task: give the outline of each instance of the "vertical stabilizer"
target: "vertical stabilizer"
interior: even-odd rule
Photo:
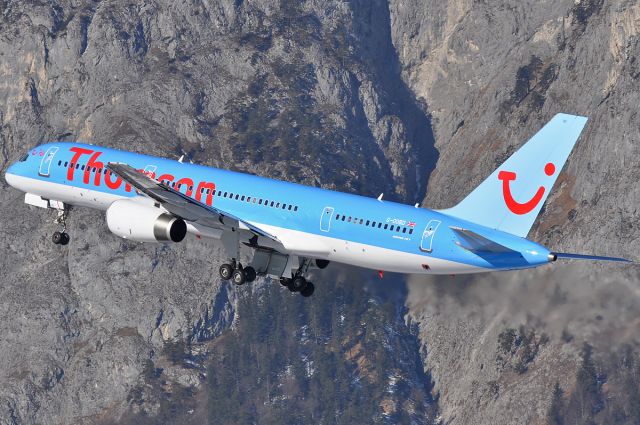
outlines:
[[[452,216],[523,237],[527,235],[552,188],[572,149],[587,122],[587,118],[565,114],[557,114],[523,146],[513,154],[484,181],[456,206],[441,212]]]

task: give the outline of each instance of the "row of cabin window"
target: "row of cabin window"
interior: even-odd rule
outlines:
[[[278,209],[298,211],[298,207],[291,204],[282,203],[275,201],[264,200],[261,198],[252,197],[243,195],[235,194],[235,200],[245,201],[251,203],[278,208]],[[63,167],[67,167],[85,170],[85,165],[83,165],[65,162]],[[163,184],[168,185],[178,190],[180,189],[182,185],[175,182],[176,181],[170,182],[168,180],[160,182]],[[221,196],[230,199],[234,199],[234,193],[224,192],[219,190],[216,196]],[[101,172],[104,171],[105,176],[109,170],[105,167],[103,170],[96,167],[94,167],[90,171],[97,172],[95,171]],[[212,190],[202,187],[200,192],[204,194],[209,194]],[[188,190],[193,192],[193,186],[189,186]],[[62,160],[57,163],[60,167],[62,164]]]
[[[69,164],[68,162],[64,162],[64,167],[73,168],[83,170],[85,170],[85,165],[81,165],[78,163],[73,163]],[[96,167],[89,167],[90,171],[94,172],[98,171],[99,173],[103,173],[102,172],[106,175],[108,171],[107,167],[103,169]],[[62,161],[58,161],[58,166],[62,166]]]
[[[298,206],[293,205],[276,201],[265,199],[254,197],[237,194],[234,195],[233,193],[219,190],[218,189],[217,196],[229,199],[233,199],[250,203],[272,207],[279,209],[293,211],[298,211]],[[204,193],[210,193],[207,188]]]
[[[369,227],[393,231],[395,230],[398,233],[406,233],[413,234],[413,228],[404,227],[404,226],[384,224],[380,222],[355,218],[354,217],[338,214],[336,216],[336,221],[345,221],[351,223],[364,225]]]
[[[220,190],[219,190],[217,192],[217,196],[229,199],[233,199],[249,203],[273,207],[275,208],[292,211],[298,211],[298,206],[290,204],[282,203],[275,201],[270,201],[265,199],[237,194]],[[173,187],[179,190],[181,185],[180,184],[176,185],[175,182],[163,181],[160,184],[169,184]],[[203,194],[211,194],[211,189],[202,187],[199,191]],[[189,190],[193,190],[193,186],[189,186]],[[215,189],[212,195],[216,195]]]

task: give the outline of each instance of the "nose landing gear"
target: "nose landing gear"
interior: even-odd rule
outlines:
[[[69,243],[70,239],[69,235],[65,232],[61,232],[57,231],[53,233],[52,238],[52,242],[55,244],[63,245],[67,245]]]
[[[67,245],[70,240],[70,236],[66,232],[66,223],[67,209],[58,209],[58,214],[55,221],[57,225],[58,224],[62,226],[62,230],[54,232],[52,236],[52,243],[59,245]]]

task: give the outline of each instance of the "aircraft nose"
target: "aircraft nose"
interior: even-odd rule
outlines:
[[[15,163],[8,167],[6,171],[4,176],[5,180],[10,186],[15,187],[17,178],[16,171],[16,165]]]

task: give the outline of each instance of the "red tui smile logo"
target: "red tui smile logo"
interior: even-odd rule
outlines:
[[[512,196],[510,188],[510,182],[516,180],[516,173],[508,171],[500,171],[497,178],[502,181],[503,196],[506,204],[510,211],[516,214],[521,215],[531,212],[538,204],[544,195],[545,191],[544,187],[540,186],[534,196],[529,201],[522,203],[517,202]],[[555,172],[555,165],[552,163],[547,163],[544,168],[544,171],[547,176],[552,176]]]

